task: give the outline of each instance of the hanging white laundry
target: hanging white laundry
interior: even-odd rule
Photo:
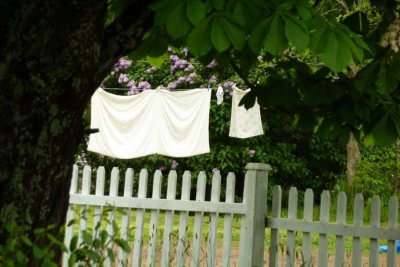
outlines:
[[[173,92],[166,90],[147,90],[137,95],[127,96],[114,95],[99,88],[91,98],[91,128],[99,128],[99,133],[90,134],[88,150],[112,157],[124,159],[141,157],[152,154],[157,154],[175,157],[186,157],[210,152],[209,143],[209,134],[208,129],[211,91],[203,89],[196,89]]]
[[[217,105],[220,105],[223,101],[224,91],[222,87],[222,86],[219,85],[216,93],[217,101]]]
[[[244,106],[239,106],[239,104],[244,95],[250,91],[250,90],[243,91],[234,86],[233,89],[232,101],[231,116],[231,121],[229,135],[231,137],[243,138],[247,138],[256,136],[261,135],[264,133],[263,131],[260,112],[260,108],[256,100],[255,104],[251,109],[246,110]]]

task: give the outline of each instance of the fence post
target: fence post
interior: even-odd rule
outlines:
[[[271,166],[267,164],[255,163],[249,163],[246,167],[247,172],[246,172],[243,196],[243,202],[246,206],[247,211],[241,221],[240,245],[239,264],[240,267],[261,267],[265,265],[263,264],[264,256],[265,223],[268,179],[268,173],[271,169]]]

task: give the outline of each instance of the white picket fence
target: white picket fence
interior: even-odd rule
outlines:
[[[398,227],[398,200],[395,196],[390,199],[388,214],[389,220],[381,225],[381,202],[378,196],[374,196],[371,201],[371,217],[369,225],[363,226],[364,206],[363,196],[359,194],[355,197],[352,223],[346,222],[347,201],[346,196],[342,191],[337,198],[335,221],[330,221],[331,201],[329,191],[324,191],[321,196],[319,220],[314,220],[314,195],[310,188],[304,194],[303,216],[299,219],[298,194],[296,188],[291,188],[289,195],[288,217],[281,215],[282,201],[282,189],[278,186],[274,187],[271,208],[272,215],[265,217],[267,205],[266,196],[270,166],[265,164],[251,163],[246,166],[246,172],[243,191],[243,202],[235,203],[235,176],[230,172],[226,179],[226,195],[224,201],[220,201],[221,179],[220,173],[215,173],[212,178],[210,200],[205,197],[207,178],[204,172],[200,172],[197,181],[195,200],[190,198],[192,177],[190,172],[186,171],[181,179],[181,189],[180,198],[176,200],[178,179],[176,171],[169,171],[166,193],[162,192],[163,176],[159,170],[153,175],[151,198],[147,198],[148,174],[146,170],[141,170],[137,184],[132,169],[128,169],[125,174],[123,195],[117,195],[120,176],[118,168],[112,168],[109,193],[105,196],[105,171],[102,166],[97,169],[95,186],[92,186],[92,169],[86,165],[82,172],[74,165],[70,194],[70,205],[67,215],[67,222],[77,218],[80,223],[67,226],[65,234],[65,244],[69,246],[71,239],[78,234],[79,244],[82,240],[82,231],[88,229],[99,222],[103,207],[110,205],[126,210],[122,216],[108,215],[108,222],[115,222],[120,226],[119,236],[128,241],[132,249],[130,255],[118,250],[118,266],[227,266],[253,267],[270,266],[350,266],[356,267],[367,266],[379,266],[398,267],[398,258],[394,241],[400,239],[400,231]],[[237,216],[240,220],[239,255],[232,256],[232,231],[233,221]],[[384,264],[378,260],[383,257],[378,254],[379,240],[384,240],[389,245]],[[95,207],[94,216],[87,218],[78,215],[76,207]],[[362,242],[365,238],[369,240],[370,247],[367,265],[362,260]],[[328,255],[328,238],[335,238],[335,255]],[[264,254],[265,230],[270,231],[269,252]],[[312,235],[317,235],[319,244],[317,254],[312,249]],[[351,238],[351,256],[346,255],[345,244]],[[110,235],[114,234],[112,223],[105,227]],[[65,252],[62,266],[67,266],[69,254]],[[137,188],[137,196],[133,196],[133,187]],[[172,241],[170,236],[176,236],[177,244]],[[115,263],[106,262],[106,266],[115,266]],[[194,217],[193,223],[189,225],[190,217]],[[217,223],[223,219],[223,227]],[[203,232],[205,223],[209,228]],[[188,235],[188,231],[193,234],[191,239]],[[146,220],[146,213],[151,217]],[[205,235],[207,240],[202,240]]]
[[[267,227],[271,229],[271,236],[269,252],[269,266],[276,267],[279,262],[285,262],[287,266],[316,266],[334,266],[338,267],[349,266],[358,267],[365,266],[376,267],[381,266],[398,267],[398,258],[396,250],[396,240],[400,240],[400,231],[398,227],[398,219],[399,209],[398,198],[394,196],[390,199],[388,207],[388,218],[387,227],[381,227],[381,201],[378,195],[371,198],[370,225],[364,227],[364,200],[362,194],[357,194],[354,199],[353,221],[351,224],[346,222],[347,198],[343,191],[338,194],[336,206],[336,222],[330,222],[331,199],[329,191],[322,191],[319,218],[316,222],[313,218],[314,204],[314,195],[311,189],[306,190],[304,196],[303,217],[298,219],[298,193],[296,188],[292,187],[289,192],[288,207],[288,214],[286,218],[281,217],[282,199],[282,191],[280,186],[275,186],[273,192],[272,215],[268,217]],[[378,240],[385,240],[388,245],[388,250],[385,263],[379,262],[378,245]],[[319,234],[318,259],[313,259],[311,247],[311,234]],[[352,237],[351,262],[345,262],[345,237]],[[362,238],[369,239],[369,257],[368,262],[362,262]],[[335,247],[335,256],[331,255],[329,262],[328,247],[328,236],[333,236],[336,242]],[[300,251],[296,250],[296,236],[301,232]],[[281,244],[280,240],[281,233],[287,231],[286,244]],[[280,247],[284,246],[284,253],[279,253]],[[299,252],[300,256],[296,257],[296,252]]]
[[[74,235],[79,235],[79,244],[82,240],[82,231],[88,229],[88,224],[96,225],[99,221],[102,208],[107,205],[112,205],[127,210],[117,223],[121,226],[120,236],[132,244],[132,252],[129,256],[121,250],[118,254],[118,266],[189,266],[216,266],[217,258],[217,233],[219,216],[223,216],[224,224],[223,228],[222,257],[219,264],[223,266],[234,266],[231,262],[232,232],[232,223],[235,215],[240,217],[239,267],[263,266],[266,201],[266,194],[269,165],[256,163],[249,163],[246,167],[247,171],[245,177],[242,203],[235,203],[235,177],[232,172],[227,176],[225,202],[220,202],[221,178],[220,173],[215,173],[212,178],[211,195],[210,201],[205,199],[207,177],[204,172],[200,172],[197,178],[196,195],[195,199],[190,199],[191,181],[191,173],[187,170],[182,177],[181,195],[179,200],[175,199],[177,184],[177,171],[169,171],[166,198],[162,198],[162,173],[158,169],[154,175],[153,180],[152,197],[147,199],[148,172],[144,169],[139,173],[138,196],[132,196],[133,180],[133,169],[127,169],[125,176],[123,197],[118,195],[119,175],[118,167],[112,169],[109,194],[104,196],[105,178],[105,171],[103,167],[99,167],[97,171],[95,190],[92,190],[91,179],[91,169],[88,165],[84,167],[81,182],[78,176],[79,170],[74,165],[70,195],[70,205],[67,215],[67,222],[76,219],[80,220],[79,229],[74,228],[75,224],[71,224],[66,228],[65,237],[65,243],[68,247]],[[201,257],[204,213],[209,216],[209,227],[207,233],[207,256],[205,260]],[[174,213],[179,213],[178,245],[172,252],[171,235],[173,233]],[[77,206],[87,207],[94,206],[96,210],[91,223],[87,218],[80,216],[76,211]],[[143,234],[146,210],[151,212],[147,250],[145,247]],[[193,235],[192,241],[188,239],[189,219],[189,212],[194,212]],[[136,221],[133,240],[130,240],[131,219],[131,210],[135,210]],[[165,212],[165,221],[162,234],[159,224],[160,210]],[[63,266],[68,266],[69,253],[65,253],[63,259]],[[106,227],[109,234],[114,235],[112,223]],[[109,221],[119,220],[118,216],[110,214]],[[161,259],[157,252],[157,245],[162,245]],[[147,259],[142,259],[143,251],[146,251]],[[189,255],[187,245],[192,242]],[[112,266],[112,262],[106,262],[106,266]],[[163,238],[162,243],[158,242],[159,237]],[[78,191],[78,184],[82,185]]]

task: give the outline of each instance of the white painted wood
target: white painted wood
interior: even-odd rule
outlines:
[[[78,244],[82,244],[82,232],[86,230],[87,230],[88,224],[88,217],[89,209],[88,211],[89,206],[87,205],[81,205],[79,210],[80,214],[80,218],[79,223],[80,221],[79,228],[79,233]],[[91,179],[91,167],[87,165],[85,165],[83,170],[82,185],[81,194],[84,195],[89,195],[90,193]]]
[[[215,266],[216,260],[217,255],[216,254],[217,232],[218,228],[218,220],[219,214],[217,213],[211,213],[210,216],[210,220],[208,236],[207,266]],[[211,204],[214,204],[220,202],[221,180],[221,176],[219,172],[215,172],[213,175],[212,181],[211,198]]]
[[[151,211],[151,216],[149,230],[149,242],[147,252],[147,267],[151,267],[155,266],[157,255],[156,257],[158,230],[159,212],[159,211],[160,210],[156,209]],[[161,197],[162,178],[162,174],[160,170],[157,170],[154,175],[152,195],[152,199],[160,199]]]
[[[134,246],[132,256],[132,263],[134,267],[142,267],[142,253],[143,235],[144,217],[145,213],[145,209],[137,209],[136,214],[135,231],[135,235]],[[147,193],[148,173],[146,169],[142,169],[140,173],[139,180],[138,196],[137,199],[146,199]]]
[[[307,189],[304,196],[304,210],[303,221],[305,221],[309,222],[313,221],[313,216],[314,198],[314,194],[312,190],[311,189]],[[302,251],[302,261],[304,266],[311,266],[312,261],[311,246],[311,236],[310,232],[304,232],[303,234]]]
[[[363,220],[364,200],[362,194],[359,193],[355,195],[354,202],[354,209],[353,214],[354,220],[353,224],[356,226],[360,226],[363,225]],[[362,248],[361,239],[360,237],[356,236],[353,239],[352,260],[352,266],[355,267],[361,267]]]
[[[66,227],[64,237],[64,243],[68,249],[72,238],[73,238],[74,234],[74,225],[73,221],[75,218],[75,205],[69,205],[68,208],[66,218]],[[77,193],[78,175],[79,170],[77,165],[73,165],[71,183],[70,190],[70,194],[74,194]],[[64,251],[63,255],[62,266],[68,266],[68,261],[70,253]],[[71,226],[67,224],[72,223]]]
[[[396,196],[392,196],[389,201],[389,214],[388,225],[389,229],[392,229],[398,231],[396,232],[400,232],[400,231],[397,230],[398,220],[399,206],[398,199]],[[399,240],[400,238],[396,237],[392,237],[392,238],[388,240],[387,266],[389,267],[393,267],[398,266],[397,263],[397,254],[396,241],[394,240]]]
[[[111,172],[111,176],[109,194],[110,197],[117,197],[118,195],[119,181],[119,170],[117,167],[113,167],[113,168]],[[108,213],[107,228],[107,232],[110,238],[114,239],[113,237],[116,235],[115,230],[113,226],[114,222],[116,219],[117,206],[113,206],[115,207],[109,207]],[[107,267],[113,266],[112,265],[111,258],[107,257],[105,263],[103,264]],[[110,242],[107,248],[112,249],[114,244],[113,242]]]
[[[295,245],[296,231],[290,230],[288,230],[287,237],[287,241],[286,262],[286,267],[290,267],[295,266]],[[298,196],[298,193],[296,188],[295,187],[291,187],[289,192],[288,213],[288,218],[291,219],[297,219]]]
[[[356,236],[366,238],[372,238],[392,240],[396,239],[400,239],[400,231],[394,229],[382,228],[377,230],[367,226],[341,225],[327,223],[321,222],[307,222],[299,220],[290,220],[286,218],[280,218],[268,217],[268,228],[284,230],[295,230],[299,232],[310,232],[318,234],[322,234],[350,236]]]
[[[186,255],[186,248],[188,244],[187,236],[188,224],[188,211],[180,211],[179,225],[178,240],[177,249],[177,253],[176,258],[177,256],[176,266],[181,267],[185,267]],[[189,171],[185,171],[183,176],[181,194],[181,201],[185,201],[190,200],[191,178],[191,174]]]
[[[99,235],[101,230],[101,224],[103,213],[103,206],[94,206],[93,209],[94,209],[93,216],[93,226],[94,230],[93,233],[93,237],[94,239],[98,238]],[[105,170],[103,166],[99,166],[97,170],[96,175],[96,182],[95,195],[98,196],[104,196],[105,180]]]
[[[339,192],[337,199],[336,223],[339,225],[345,225],[346,223],[347,200],[347,195],[343,192]],[[344,252],[344,236],[342,235],[336,235],[335,254],[335,266],[338,267],[343,267],[345,263]]]
[[[272,214],[269,221],[268,222],[268,227],[271,228],[270,246],[269,253],[270,251],[269,260],[269,266],[273,267],[277,267],[278,266],[279,256],[279,229],[278,227],[274,228],[271,227],[271,222],[273,222],[273,219],[278,219],[281,217],[282,195],[282,191],[280,186],[275,186],[273,190],[272,209]]]
[[[270,165],[258,163],[248,163],[246,166],[245,184],[244,186],[243,201],[246,205],[246,215],[242,218],[241,225],[240,239],[239,264],[240,267],[252,266],[253,267],[259,267],[263,266],[264,252],[265,226],[266,204],[268,177],[268,173],[271,169]]]
[[[192,261],[191,266],[194,267],[200,266],[201,256],[200,252],[201,248],[202,231],[203,217],[203,212],[196,212],[195,214],[194,223],[193,238]],[[201,171],[198,176],[197,180],[196,195],[196,201],[201,202],[205,201],[205,197],[206,179],[207,179],[206,175],[204,171]]]
[[[127,208],[125,208],[121,218],[121,224],[120,233],[121,239],[125,240],[129,242],[129,227],[130,221],[131,209]],[[133,177],[134,173],[132,168],[128,168],[126,171],[125,175],[124,186],[124,198],[128,198],[132,197],[132,195]],[[127,259],[128,253],[127,253],[121,249],[119,249],[118,258],[119,256],[118,266],[126,266],[127,264]]]
[[[230,214],[225,214],[224,217],[224,223],[223,246],[223,267],[230,267],[231,265],[230,259],[231,259],[232,234],[232,227],[233,215],[232,213]],[[227,179],[225,197],[225,202],[230,203],[234,203],[235,191],[235,176],[233,172],[229,172]]]
[[[181,211],[204,212],[232,213],[241,215],[246,214],[246,205],[242,203],[225,203],[225,202],[210,204],[210,202],[201,202],[190,200],[167,200],[154,199],[126,198],[122,197],[98,196],[91,195],[89,196],[83,196],[78,194],[70,195],[70,204],[76,204],[98,206],[111,205],[123,208],[148,209],[153,209],[168,210]]]
[[[171,238],[173,233],[174,211],[166,211],[165,214],[165,221],[163,241],[162,252],[161,266],[165,267],[169,267],[171,264],[170,259],[172,258],[171,255]],[[167,194],[167,199],[175,199],[176,195],[177,179],[177,174],[175,170],[171,170],[168,177]]]
[[[325,190],[324,190],[321,195],[320,217],[320,221],[323,223],[329,223],[330,207],[330,196],[329,191]],[[320,242],[319,240],[319,249],[318,258],[319,262],[318,266],[327,266],[328,260],[328,251],[327,240],[327,236],[324,232],[319,235]]]
[[[371,213],[370,211],[371,216],[370,220],[371,228],[373,229],[377,229],[380,227],[381,211],[381,202],[379,196],[375,195],[372,198],[371,209]],[[371,238],[370,241],[369,262],[369,266],[372,267],[378,267],[379,265],[379,259],[378,252],[379,246],[378,239],[374,238]]]

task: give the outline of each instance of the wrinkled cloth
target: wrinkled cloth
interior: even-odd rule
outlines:
[[[222,87],[223,86],[218,86],[216,94],[217,100],[217,105],[223,104],[222,103],[223,101],[224,91]]]
[[[239,106],[241,99],[251,90],[241,90],[236,87],[233,87],[232,101],[231,114],[231,120],[229,134],[230,137],[243,138],[247,138],[256,136],[264,134],[262,126],[260,111],[260,107],[256,100],[255,104],[251,109],[246,110],[244,106]]]
[[[137,95],[127,96],[121,96],[109,93],[99,88],[91,98],[91,129],[99,128],[99,132],[91,134],[89,139],[88,150],[112,157],[124,159],[135,158],[153,154],[157,154],[175,157],[187,157],[209,152],[209,116],[211,91],[203,89],[196,89],[173,92],[166,90],[147,90]]]

